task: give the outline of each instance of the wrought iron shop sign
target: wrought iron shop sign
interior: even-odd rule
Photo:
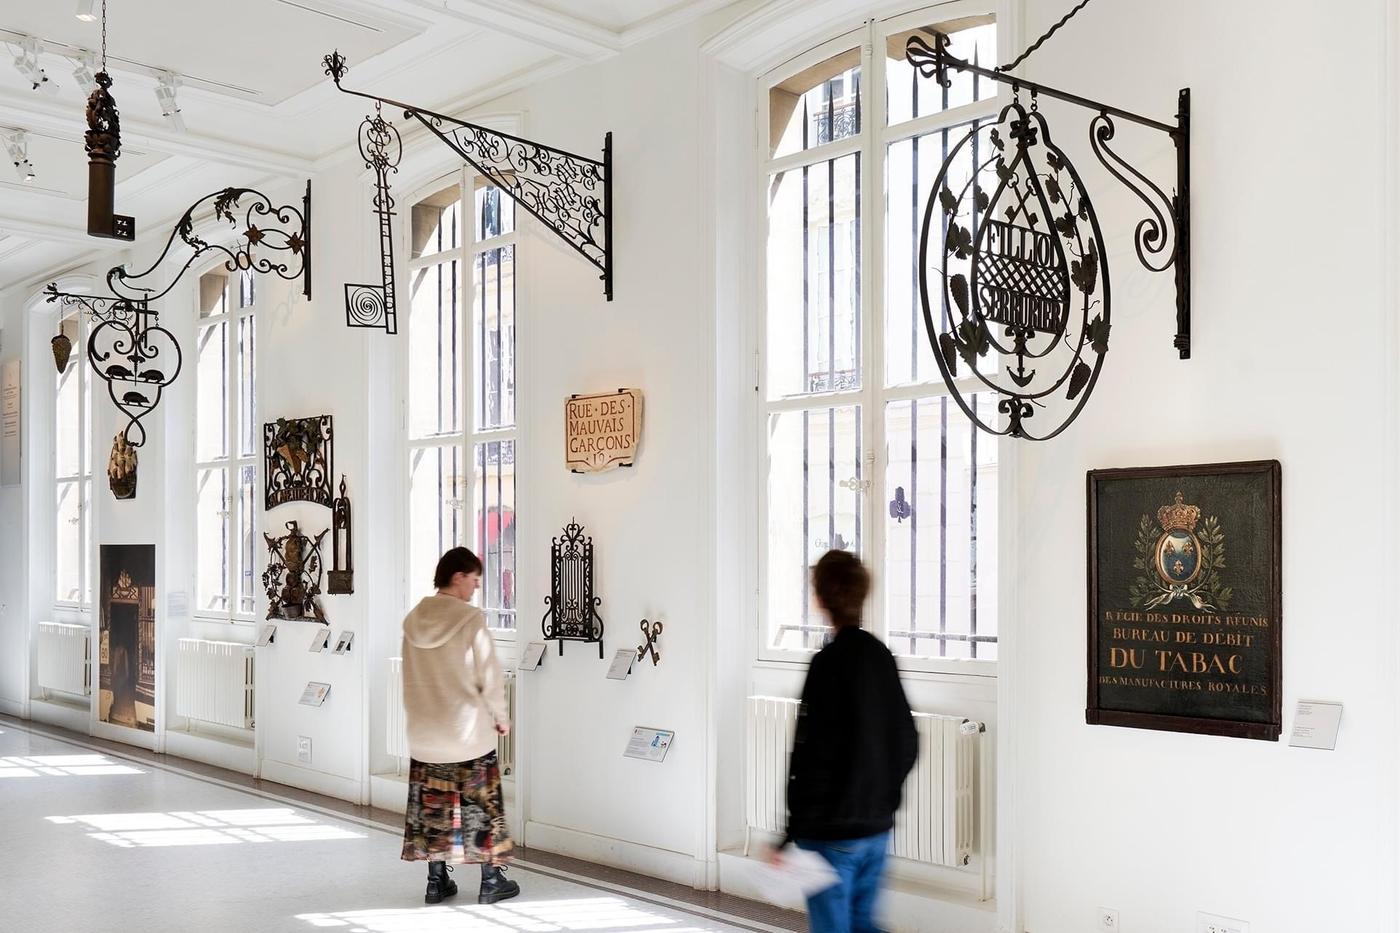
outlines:
[[[1175,127],[1004,74],[1007,69],[987,69],[951,56],[946,35],[936,33],[932,47],[917,35],[908,41],[906,57],[922,74],[948,86],[950,68],[1014,85],[1013,99],[994,120],[980,121],[948,150],[924,208],[919,247],[920,295],[926,330],[945,383],[966,415],[984,432],[1044,441],[1061,433],[1084,408],[1102,369],[1112,327],[1110,279],[1101,226],[1084,181],[1066,153],[1056,145],[1038,103],[1043,95],[1097,110],[1088,127],[1092,149],[1105,168],[1144,202],[1150,213],[1136,228],[1135,245],[1140,262],[1153,272],[1175,267],[1178,327],[1174,343],[1182,359],[1189,358],[1188,150],[1189,140],[1189,91],[1181,90]],[[1170,197],[1108,147],[1116,132],[1114,116],[1168,133],[1177,147],[1177,192]],[[997,419],[975,405],[971,396],[990,392],[998,396]]]

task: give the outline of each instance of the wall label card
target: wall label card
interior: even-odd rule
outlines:
[[[617,650],[606,676],[608,679],[619,680],[625,680],[630,673],[636,656],[633,648]]]
[[[316,707],[320,707],[324,702],[331,688],[331,684],[316,682],[308,682],[299,702],[301,704]]]
[[[1235,463],[1091,471],[1088,475],[1088,671],[1086,721],[1090,723],[1278,741],[1282,730],[1281,681],[1281,467],[1277,460]]]
[[[643,400],[639,390],[622,388],[614,392],[595,395],[571,395],[565,402],[565,432],[566,466],[574,473],[601,472],[633,464],[641,436]]]
[[[519,667],[521,671],[533,671],[540,667],[547,648],[546,642],[529,642],[522,655]]]
[[[346,630],[340,634],[333,652],[334,654],[343,655],[350,651],[354,638],[354,631]]]
[[[0,365],[0,486],[12,486],[21,484],[21,361],[12,360]]]
[[[1335,702],[1299,700],[1297,704],[1289,745],[1293,747],[1329,750],[1335,750],[1336,742],[1343,711],[1343,704]]]
[[[266,646],[275,642],[276,632],[276,624],[267,624],[263,626],[256,646]]]
[[[674,731],[656,729],[648,727],[635,727],[623,757],[659,762],[663,761],[675,735]]]
[[[328,646],[330,634],[329,628],[320,628],[314,634],[308,650],[312,652],[321,652]]]

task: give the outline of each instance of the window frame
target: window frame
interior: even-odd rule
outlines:
[[[76,319],[76,334],[68,366],[78,378],[78,430],[77,435],[78,473],[60,477],[58,461],[58,430],[60,374],[56,374],[52,394],[52,423],[55,434],[49,456],[50,501],[54,507],[54,538],[50,556],[53,569],[50,592],[55,619],[84,621],[91,616],[95,604],[96,570],[93,560],[94,544],[97,539],[95,525],[96,512],[95,501],[96,491],[92,462],[95,457],[92,410],[92,373],[87,358],[87,343],[91,329],[87,314],[80,310],[70,315],[57,314],[53,331],[58,332],[66,320]],[[78,540],[79,544],[78,578],[79,600],[66,600],[58,597],[59,573],[58,550],[61,537],[57,528],[58,514],[57,507],[59,487],[64,484],[75,485],[79,490]]]
[[[460,419],[455,430],[417,438],[412,435],[408,411],[410,393],[405,379],[400,420],[401,505],[404,523],[401,547],[405,599],[412,603],[422,588],[415,585],[428,571],[412,564],[412,451],[456,447],[462,477],[471,481],[457,496],[462,506],[451,505],[462,516],[463,542],[487,564],[475,527],[465,517],[479,497],[475,474],[477,445],[512,442],[517,466],[514,481],[513,525],[518,529],[523,474],[518,469],[522,438],[520,381],[516,378],[513,425],[481,428],[477,410],[479,398],[473,296],[477,293],[473,276],[478,257],[491,251],[511,246],[513,254],[514,345],[511,356],[513,374],[518,368],[521,344],[519,324],[524,290],[519,272],[522,262],[521,226],[527,213],[514,206],[511,232],[475,241],[475,192],[482,185],[495,186],[466,165],[419,184],[403,202],[407,207],[398,237],[403,259],[404,297],[409,306],[404,321],[411,321],[412,277],[420,269],[457,261],[458,351],[461,378],[456,395]],[[450,185],[457,186],[461,223],[458,246],[414,256],[412,249],[412,208]],[[505,610],[482,605],[486,589],[484,580],[472,604],[484,612],[489,630],[498,642],[512,643],[518,638],[520,581],[524,564],[518,547],[515,552],[513,628],[503,628],[494,623]],[[411,371],[411,339],[399,341],[400,371],[406,375]],[[501,189],[502,201],[511,198]]]
[[[258,366],[256,314],[259,290],[255,275],[249,270],[230,272],[216,262],[195,277],[193,388],[196,418],[199,411],[198,359],[201,333],[207,327],[225,324],[225,455],[201,461],[197,431],[191,434],[190,454],[193,488],[193,601],[191,618],[204,622],[253,625],[258,622],[259,595],[256,540],[261,524],[262,509],[260,501],[262,444],[256,387]],[[228,562],[225,580],[227,605],[223,611],[204,606],[204,594],[200,592],[201,554],[199,532],[200,476],[204,471],[222,470],[225,476]],[[238,585],[240,568],[238,533],[241,526],[242,501],[238,494],[237,476],[244,468],[254,471],[254,493],[249,524],[255,543],[252,565],[254,583],[251,609],[245,613],[237,609],[241,597]],[[239,452],[239,432],[242,400],[241,363],[237,350],[239,329],[246,320],[253,326],[253,406],[250,414],[253,440],[249,454]],[[199,284],[206,274],[225,271],[224,310],[201,317],[199,304],[203,299]],[[253,299],[246,307],[241,303],[245,286]]]
[[[756,251],[753,297],[759,312],[755,337],[755,410],[757,574],[753,632],[755,660],[781,666],[807,663],[814,652],[774,647],[768,601],[768,514],[771,420],[775,414],[860,406],[860,480],[868,482],[861,500],[862,559],[876,571],[863,626],[887,643],[887,625],[883,573],[886,551],[886,525],[880,519],[889,459],[885,423],[886,407],[897,402],[934,399],[952,395],[936,371],[918,382],[887,385],[885,336],[886,288],[887,158],[892,144],[953,128],[998,112],[1011,98],[1003,84],[987,99],[889,125],[886,114],[887,76],[883,49],[887,36],[915,27],[985,14],[996,17],[998,57],[1006,60],[1009,31],[1005,9],[997,0],[955,0],[867,21],[760,73],[755,80],[755,174],[752,180]],[[861,322],[858,333],[861,388],[770,397],[768,344],[769,182],[776,174],[841,158],[859,152],[861,163],[857,193],[860,203]],[[774,157],[770,155],[770,87],[851,49],[859,49],[861,129],[856,135]],[[895,654],[899,669],[913,673],[996,677],[998,660],[925,657]],[[1001,478],[1015,453],[1006,437],[987,438],[997,449],[998,583],[1000,587],[1006,509],[1010,504]],[[984,387],[974,375],[956,379],[959,392],[970,393]],[[1009,606],[998,598],[997,636],[1000,640]]]

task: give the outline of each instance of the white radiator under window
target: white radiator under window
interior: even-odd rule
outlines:
[[[41,622],[38,626],[37,663],[38,686],[44,691],[54,691],[80,696],[90,695],[89,628],[84,625],[50,622]]]
[[[400,770],[410,757],[406,735],[406,719],[403,701],[403,683],[402,658],[389,658],[386,713],[386,744],[388,753],[399,760]],[[510,735],[498,739],[498,763],[503,776],[512,775],[515,769],[516,679],[513,671],[507,671],[506,676],[506,693],[509,719],[513,725]]]
[[[974,791],[981,732],[965,728],[966,718],[917,713],[913,715],[919,735],[919,755],[904,787],[902,806],[896,817],[890,854],[911,860],[946,866],[968,865],[976,839],[978,813]],[[747,751],[746,808],[748,829],[776,833],[784,831],[786,820],[786,787],[790,753],[800,705],[798,699],[754,696],[747,699]]]
[[[217,724],[240,729],[251,729],[254,725],[254,649],[252,645],[188,638],[181,638],[178,643],[177,668],[176,714],[187,719]]]

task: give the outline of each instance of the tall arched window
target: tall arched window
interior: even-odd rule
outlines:
[[[253,621],[255,608],[257,455],[262,446],[256,411],[256,365],[255,278],[251,272],[229,273],[220,267],[199,278],[199,315],[196,348],[195,504],[196,524],[196,615],[228,621]]]
[[[493,628],[514,630],[516,602],[516,467],[518,451],[515,397],[516,238],[513,202],[484,180],[463,174],[443,183],[412,206],[409,227],[410,308],[407,347],[408,390],[406,416],[408,467],[408,594],[414,598],[428,589],[435,560],[450,547],[464,545],[476,552],[485,566],[478,601]]]
[[[949,89],[917,74],[903,59],[910,34],[948,33],[954,54],[989,65],[997,60],[996,26],[993,15],[968,3],[955,3],[875,23],[797,58],[761,79],[763,195],[766,208],[766,338],[762,357],[764,506],[761,510],[763,655],[775,656],[820,648],[826,627],[810,603],[808,568],[828,547],[854,550],[872,566],[875,581],[866,623],[896,654],[935,668],[944,660],[993,661],[996,647],[996,439],[980,436],[947,395],[924,331],[918,291],[918,238],[924,202],[945,155],[962,132],[996,113],[998,88],[985,80],[958,75]],[[993,398],[978,402],[994,411]]]

